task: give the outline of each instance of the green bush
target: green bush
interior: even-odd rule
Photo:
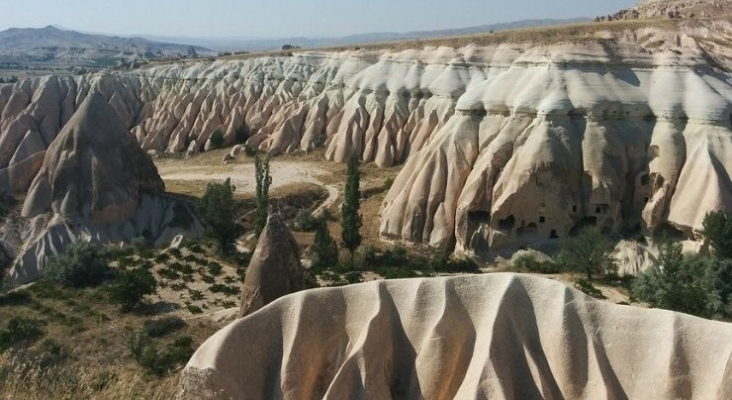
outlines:
[[[472,260],[465,257],[451,258],[449,254],[446,253],[442,253],[429,260],[429,269],[436,272],[450,273],[467,272],[476,273],[474,272],[479,272],[479,266]]]
[[[176,248],[169,248],[167,251],[167,253],[171,256],[176,258],[180,258],[182,257],[182,253],[180,249]]]
[[[140,304],[145,295],[156,293],[157,283],[150,271],[143,269],[137,268],[132,270],[122,271],[117,274],[116,281],[112,286],[111,291],[111,298],[114,303],[120,305],[123,311],[130,311]]]
[[[732,260],[697,256],[683,257],[681,244],[675,243],[663,243],[660,247],[660,253],[657,265],[642,273],[633,282],[631,288],[632,298],[647,302],[652,306],[686,313],[707,318],[715,317],[730,318],[732,314]]]
[[[553,274],[561,272],[560,266],[552,261],[538,261],[532,254],[524,254],[518,257],[517,257],[513,264],[515,267],[521,271],[526,271],[545,274]]]
[[[75,287],[79,288],[100,285],[110,274],[110,270],[107,264],[105,252],[98,245],[83,241],[77,241],[69,246],[64,253],[51,258],[45,272],[46,276],[51,280],[66,286]]]
[[[318,223],[315,234],[314,243],[312,247],[312,267],[315,271],[336,267],[338,263],[338,247],[335,241],[330,234],[325,220],[320,220]]]
[[[574,286],[575,288],[592,297],[599,299],[606,299],[606,296],[603,295],[601,291],[594,286],[591,282],[585,279],[581,278],[576,281]]]
[[[163,337],[186,326],[186,324],[180,317],[174,316],[168,316],[166,317],[144,321],[142,330],[145,335],[152,338]]]
[[[707,213],[703,221],[703,229],[702,234],[708,238],[714,250],[716,256],[723,258],[732,258],[732,218],[729,218],[727,214],[721,211]]]
[[[394,178],[392,177],[387,177],[384,181],[383,186],[383,190],[386,191],[390,190],[393,185],[394,181]]]
[[[216,130],[211,136],[210,138],[211,144],[213,149],[217,149],[222,147],[224,144],[225,140],[224,135],[220,130]]]
[[[208,184],[205,193],[198,203],[198,211],[206,223],[206,235],[216,239],[218,243],[220,252],[225,253],[232,249],[235,240],[239,233],[239,229],[234,218],[234,205],[233,194],[236,188],[231,184],[231,180],[227,179],[224,183],[216,183],[212,182]],[[180,252],[177,253],[176,257],[180,257]]]
[[[409,264],[409,259],[407,251],[405,247],[401,244],[397,243],[398,244],[393,244],[390,248],[383,252],[378,262],[380,266],[387,267],[391,267],[404,266]]]
[[[616,268],[611,254],[613,246],[606,236],[594,227],[586,227],[581,230],[577,236],[567,238],[562,240],[560,252],[556,258],[555,262],[563,269],[568,271],[585,272],[587,280],[592,280],[593,275],[603,275],[615,272]]]
[[[194,351],[193,346],[193,340],[188,336],[179,337],[174,342],[169,344],[161,351],[154,345],[144,333],[138,333],[128,345],[133,357],[144,370],[148,374],[161,377],[172,371],[189,360]]]
[[[214,261],[209,261],[207,265],[209,273],[214,276],[218,276],[221,275],[223,268],[220,264]]]
[[[293,230],[297,231],[306,232],[311,232],[318,228],[317,227],[319,222],[317,218],[314,217],[310,211],[303,209],[299,209],[293,221]]]
[[[238,286],[221,284],[214,284],[209,286],[209,290],[213,293],[219,293],[227,295],[237,295],[240,293],[240,289]]]
[[[9,319],[4,329],[0,330],[0,351],[4,351],[14,346],[31,344],[44,336],[43,321],[37,319],[19,316],[16,316]]]

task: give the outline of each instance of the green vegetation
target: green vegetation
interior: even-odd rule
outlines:
[[[639,275],[632,283],[631,293],[634,298],[647,302],[652,306],[686,313],[707,318],[730,319],[732,315],[732,222],[724,212],[708,212],[703,222],[703,233],[709,241],[714,251],[713,256],[704,256],[700,255],[686,256],[682,255],[682,247],[680,243],[665,242],[660,245],[660,252],[657,264],[652,268]]]
[[[107,265],[107,261],[105,253],[102,248],[95,244],[84,241],[78,241],[68,246],[64,253],[51,258],[45,272],[46,276],[51,280],[66,286],[79,288],[100,285],[110,274],[110,270]]]
[[[171,333],[183,328],[187,325],[180,317],[174,316],[168,316],[150,320],[144,320],[142,332],[149,337],[154,338],[163,337],[168,335]]]
[[[479,272],[479,266],[472,260],[466,257],[452,257],[446,252],[438,254],[438,255],[429,260],[429,269],[432,271],[444,273],[459,273],[464,272],[475,273]]]
[[[221,130],[216,129],[218,130],[214,131],[210,138],[211,144],[213,149],[217,149],[223,147],[225,140],[224,135]]]
[[[351,255],[351,262],[353,262],[354,255],[356,250],[362,242],[362,237],[360,233],[360,229],[363,225],[361,216],[359,212],[360,204],[360,176],[358,156],[353,152],[348,160],[347,175],[347,179],[345,187],[344,201],[341,209],[342,215],[341,221],[342,233],[342,240],[346,249],[348,249]]]
[[[157,283],[149,270],[139,268],[117,272],[116,281],[112,286],[110,295],[112,300],[121,307],[122,311],[130,311],[140,304],[145,295],[154,294],[157,287]]]
[[[609,273],[613,273],[616,268],[611,253],[613,249],[613,245],[611,241],[597,229],[593,227],[586,227],[581,230],[577,236],[567,238],[562,241],[561,250],[555,261],[561,269],[568,271],[582,272],[586,274],[586,280],[591,281],[593,276],[602,276]]]
[[[272,182],[272,178],[269,171],[270,156],[268,154],[262,158],[258,154],[255,158],[255,165],[256,193],[255,202],[256,208],[255,231],[255,236],[258,237],[266,225],[268,213],[269,199],[269,188]]]
[[[338,246],[328,230],[327,223],[324,219],[320,219],[317,224],[314,241],[312,248],[312,264],[311,268],[315,270],[321,270],[334,267],[338,265]]]
[[[683,256],[681,244],[668,242],[660,245],[660,253],[657,265],[641,274],[633,281],[631,293],[634,298],[647,302],[654,307],[677,311],[707,318],[730,318],[732,314],[732,259],[723,259],[718,257],[690,256]]]
[[[560,267],[558,264],[551,260],[539,261],[531,254],[523,254],[514,260],[513,264],[518,270],[546,274],[553,274],[561,272]]]
[[[4,351],[14,346],[32,343],[44,336],[43,322],[37,319],[17,316],[10,319],[2,330],[0,330],[0,351]]]
[[[292,226],[293,230],[297,231],[306,232],[311,232],[317,229],[319,223],[318,219],[313,216],[311,212],[305,209],[299,209],[293,221]]]
[[[233,195],[235,188],[229,179],[222,183],[208,183],[205,193],[198,203],[198,212],[204,220],[206,224],[205,234],[217,240],[220,252],[225,253],[230,252],[233,247],[234,242],[239,232],[238,226],[234,220],[234,204]],[[169,254],[180,257],[171,250]]]
[[[708,213],[703,220],[703,229],[702,233],[709,241],[717,257],[723,258],[732,259],[732,218],[722,211]]]
[[[598,299],[606,299],[606,295],[605,297],[600,290],[595,287],[591,281],[581,278],[575,282],[574,287],[579,290],[588,295]]]
[[[152,376],[161,377],[167,374],[188,361],[194,352],[193,346],[193,339],[189,336],[182,336],[177,338],[171,343],[169,343],[161,349],[143,332],[139,332],[128,339],[128,348],[131,355],[143,369],[146,373]]]

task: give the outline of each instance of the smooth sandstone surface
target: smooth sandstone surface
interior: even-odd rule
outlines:
[[[543,278],[511,274],[488,274],[479,276],[381,281],[338,288],[310,290],[287,296],[219,331],[199,348],[183,371],[179,399],[415,399],[536,399],[728,399],[732,394],[732,340],[732,325],[661,310],[650,310],[598,301],[560,283]]]

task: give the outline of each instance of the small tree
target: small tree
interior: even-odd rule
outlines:
[[[268,196],[269,188],[272,182],[272,177],[270,176],[269,167],[270,156],[268,154],[262,158],[258,154],[255,159],[256,196],[255,200],[256,208],[255,231],[255,236],[258,237],[266,225],[268,213],[269,198]]]
[[[68,246],[64,253],[51,258],[46,269],[46,275],[49,279],[62,285],[80,288],[98,285],[109,275],[110,270],[107,264],[106,255],[103,249],[97,245],[92,243],[80,240]]]
[[[614,261],[610,254],[613,248],[612,243],[597,229],[593,227],[584,227],[577,236],[564,239],[561,246],[561,250],[557,258],[557,263],[564,269],[571,271],[581,271],[585,273],[588,281],[592,279],[593,274],[598,274],[600,275],[615,271],[615,266]]]
[[[722,211],[707,213],[703,221],[703,227],[702,234],[708,238],[714,250],[716,256],[723,258],[728,258],[732,259],[732,218]]]
[[[358,156],[353,152],[348,160],[347,179],[345,189],[344,200],[341,211],[342,215],[341,223],[342,229],[342,239],[345,247],[349,250],[352,263],[355,251],[361,243],[362,237],[360,233],[360,229],[362,225],[362,219],[359,212],[360,204],[360,176]]]
[[[130,270],[120,271],[117,276],[115,284],[111,287],[111,298],[116,304],[120,305],[123,311],[130,311],[139,305],[145,295],[156,293],[157,283],[150,271],[142,268],[136,268]]]
[[[322,218],[318,220],[315,233],[314,243],[312,249],[312,269],[319,270],[335,266],[338,262],[338,248],[337,244],[330,234],[328,229],[326,220]]]
[[[234,220],[234,207],[233,194],[236,188],[231,184],[231,180],[227,179],[224,183],[216,183],[212,182],[208,184],[204,196],[199,200],[198,207],[199,214],[203,217],[206,224],[206,235],[214,238],[218,241],[219,249],[222,253],[226,253],[231,249],[238,234],[238,227]]]
[[[211,136],[210,138],[212,147],[215,149],[221,148],[224,145],[225,139],[223,134],[222,131],[217,129]]]

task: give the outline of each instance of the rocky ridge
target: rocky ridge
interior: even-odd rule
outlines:
[[[642,309],[599,301],[557,282],[542,278],[511,274],[488,274],[462,277],[381,281],[343,287],[311,290],[284,297],[245,318],[232,323],[211,337],[197,350],[181,374],[179,399],[251,399],[255,398],[320,399],[364,398],[369,399],[413,398],[443,399],[464,398],[552,399],[645,398],[727,399],[732,395],[732,378],[729,363],[732,356],[732,325],[661,310]]]
[[[14,260],[9,275],[9,284],[21,284],[37,279],[50,257],[61,252],[70,243],[80,240],[88,240],[103,243],[127,242],[136,237],[144,237],[149,241],[167,242],[181,232],[193,237],[201,232],[201,227],[193,212],[187,204],[164,195],[164,184],[150,158],[138,145],[114,110],[99,92],[92,91],[44,153],[40,169],[32,183],[24,202],[20,218],[6,221],[2,230],[3,241],[17,244],[13,253]]]
[[[667,226],[693,237],[706,210],[730,208],[729,80],[730,48],[722,43],[732,37],[732,25],[722,18],[701,25],[685,20],[616,28],[599,24],[582,27],[550,30],[513,43],[493,44],[490,38],[460,47],[437,46],[406,50],[371,48],[328,53],[304,52],[288,57],[264,57],[209,63],[163,65],[139,71],[61,79],[52,77],[0,86],[0,186],[23,191],[39,168],[40,154],[83,99],[92,84],[97,86],[147,152],[196,152],[211,148],[210,135],[220,129],[229,145],[245,132],[251,134],[247,143],[275,155],[326,147],[325,159],[342,163],[355,150],[364,161],[383,166],[406,164],[382,208],[382,237],[471,252],[563,236],[588,223],[611,232],[640,229],[649,232]],[[688,207],[699,195],[701,207]],[[550,39],[565,32],[571,39]]]

